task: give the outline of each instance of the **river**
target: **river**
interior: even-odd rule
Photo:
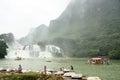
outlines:
[[[79,63],[81,59],[77,58],[27,58],[29,59],[26,58],[21,60],[9,59],[5,58],[7,59],[0,59],[0,68],[11,69],[17,69],[18,67],[18,65],[22,65],[22,68],[25,70],[30,70],[34,71],[43,70],[44,66],[47,66],[47,69],[53,69],[58,70],[62,67],[67,68],[65,69],[70,69],[70,67],[72,64],[74,68],[74,66],[78,68],[77,69],[76,71],[80,72],[78,71],[79,67]]]
[[[91,65],[87,64],[87,60],[89,59],[85,58],[27,58],[29,59],[25,58],[26,59],[15,61],[17,60],[7,58],[5,59],[0,59],[0,68],[2,68],[9,69],[7,68],[13,69],[17,69],[20,63],[22,66],[23,70],[29,70],[36,71],[43,70],[45,65],[46,67],[47,65],[47,69],[51,69],[58,70],[62,67],[67,68],[65,69],[70,69],[70,66],[73,65],[74,69],[75,72],[78,73],[83,74],[87,76],[97,76],[101,78],[103,80],[120,80],[119,76],[120,72],[120,60],[110,60],[110,65]]]

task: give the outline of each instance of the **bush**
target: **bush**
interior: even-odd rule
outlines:
[[[13,75],[6,75],[2,78],[5,80],[37,80],[38,76],[36,74],[30,75],[32,74],[15,74]]]
[[[120,59],[120,50],[113,50],[108,53],[110,54],[108,54],[111,59]]]
[[[52,75],[48,75],[35,73],[33,72],[34,73],[29,73],[15,74],[10,74],[8,75],[4,74],[0,74],[0,80],[65,80],[60,76]]]
[[[0,40],[0,58],[5,58],[5,55],[7,55],[7,50],[6,50],[8,47],[6,43],[4,41]]]

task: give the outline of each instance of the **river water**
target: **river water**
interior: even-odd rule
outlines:
[[[43,70],[44,66],[47,66],[47,69],[51,69],[58,70],[62,67],[67,68],[65,69],[70,69],[70,67],[72,64],[74,68],[77,68],[75,69],[78,73],[79,71],[79,64],[81,63],[81,59],[79,58],[27,58],[29,59],[25,58],[27,59],[17,60],[13,59],[9,59],[5,58],[7,59],[0,59],[0,68],[11,69],[17,69],[18,67],[18,65],[22,65],[22,67],[24,70],[28,70],[35,71]]]
[[[0,59],[0,68],[11,69],[17,69],[20,63],[22,66],[23,70],[29,70],[36,71],[43,70],[45,65],[46,67],[47,65],[47,69],[61,70],[59,69],[62,67],[63,67],[67,69],[70,69],[70,66],[73,65],[75,73],[81,74],[82,73],[83,75],[90,76],[97,76],[101,78],[103,80],[119,80],[120,78],[119,76],[120,72],[120,60],[112,60],[110,61],[110,65],[91,65],[87,64],[87,62],[88,58],[28,58],[28,59],[26,58],[22,60],[18,60],[17,62],[14,58],[11,59],[8,58],[4,59]],[[113,76],[110,76],[111,75]]]

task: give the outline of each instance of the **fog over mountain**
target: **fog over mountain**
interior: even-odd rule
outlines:
[[[3,39],[7,44],[8,45],[12,45],[15,41],[14,35],[11,33],[5,33],[7,34],[2,34],[0,35],[0,39]]]
[[[119,48],[120,42],[120,0],[71,0],[70,4],[69,4],[65,10],[57,19],[53,20],[51,20],[49,27],[45,26],[46,25],[41,25],[29,32],[28,36],[27,36],[19,40],[22,44],[30,44],[37,43],[41,42],[47,44],[53,44],[58,46],[63,49],[64,53],[68,56],[76,57],[101,56],[108,56],[112,58],[120,59],[120,46]],[[112,55],[114,54],[118,55],[117,57]]]

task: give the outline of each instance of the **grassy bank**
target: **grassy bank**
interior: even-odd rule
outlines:
[[[51,75],[40,74],[33,72],[29,72],[31,73],[27,73],[17,74],[18,73],[12,74],[6,74],[0,73],[0,80],[64,80],[61,76]]]

